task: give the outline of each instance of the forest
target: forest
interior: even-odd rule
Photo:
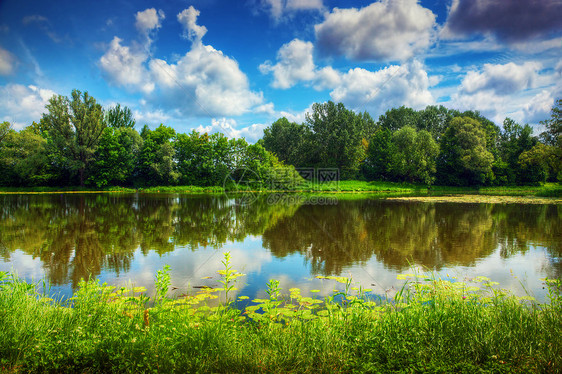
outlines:
[[[124,186],[137,187],[187,185],[202,186],[222,186],[225,180],[244,170],[252,170],[255,179],[262,182],[286,176],[298,178],[298,168],[338,168],[342,179],[406,182],[428,185],[469,186],[531,185],[562,180],[562,99],[558,99],[552,109],[550,118],[541,121],[545,131],[536,137],[531,126],[519,124],[507,117],[501,128],[475,110],[462,112],[439,106],[430,106],[418,111],[404,106],[390,109],[375,121],[368,112],[356,113],[338,102],[315,103],[301,125],[281,117],[264,130],[264,136],[255,144],[250,144],[244,139],[230,139],[222,133],[180,133],[163,124],[152,130],[145,124],[139,132],[131,110],[118,104],[105,110],[88,92],[73,90],[70,97],[56,95],[51,98],[41,119],[16,132],[8,122],[0,123],[0,185],[11,187],[52,186],[75,186],[103,188],[110,186]]]

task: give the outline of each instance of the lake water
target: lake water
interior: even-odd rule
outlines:
[[[223,252],[230,251],[234,268],[246,274],[238,283],[239,295],[265,297],[265,284],[270,279],[278,279],[286,293],[292,287],[300,287],[305,295],[314,288],[324,295],[331,294],[334,283],[316,279],[317,274],[350,276],[376,294],[393,294],[404,283],[396,276],[416,269],[421,272],[434,271],[444,277],[468,278],[485,275],[521,296],[527,292],[542,301],[546,297],[541,280],[546,277],[562,277],[562,205],[472,204],[401,202],[373,198],[334,201],[330,199],[273,199],[263,195],[245,206],[226,196],[122,194],[41,194],[37,195],[0,195],[0,271],[14,271],[28,280],[48,279],[54,292],[69,296],[81,278],[95,277],[112,285],[126,285],[129,281],[152,292],[156,272],[167,264],[171,266],[172,285],[177,293],[190,292],[201,286],[219,286],[216,271],[222,269]]]

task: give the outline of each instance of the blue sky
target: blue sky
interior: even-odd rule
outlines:
[[[70,95],[72,88],[87,91],[106,107],[119,103],[131,107],[139,128],[147,123],[152,129],[163,122],[180,132],[199,131],[222,132],[231,137],[243,137],[252,142],[260,138],[264,128],[283,116],[300,123],[313,103],[331,100],[344,103],[350,109],[369,112],[375,119],[387,109],[404,105],[417,109],[430,105],[444,105],[449,108],[478,110],[500,125],[505,117],[533,125],[539,132],[538,122],[547,118],[556,98],[562,98],[562,2],[558,0],[390,0],[374,1],[288,0],[101,1],[95,2],[75,1],[1,0],[0,5],[0,121],[10,121],[17,130],[39,120],[49,98],[54,94]]]

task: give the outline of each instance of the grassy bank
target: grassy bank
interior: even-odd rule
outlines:
[[[468,187],[431,186],[428,190],[427,186],[407,183],[386,182],[376,181],[372,182],[351,180],[328,183],[316,183],[308,182],[302,185],[295,191],[284,191],[282,192],[327,193],[357,193],[386,194],[390,193],[443,195],[444,194],[465,194],[503,196],[526,196],[549,197],[562,197],[562,185],[554,183],[548,183],[538,186],[505,186],[472,188]],[[103,189],[72,187],[32,187],[24,188],[0,187],[0,193],[72,193],[79,192],[94,193],[98,192],[153,193],[225,193],[225,188],[221,186],[161,186],[133,189],[135,188],[115,187],[108,187]],[[265,187],[261,192],[272,192]],[[236,187],[232,187],[227,191],[236,191]]]
[[[220,289],[203,289],[196,294],[172,299],[166,298],[169,281],[167,269],[160,271],[156,278],[156,294],[149,298],[141,289],[119,290],[94,282],[83,282],[72,299],[65,302],[51,300],[38,293],[35,285],[28,284],[11,275],[0,273],[3,280],[0,286],[0,368],[6,372],[346,372],[562,372],[562,302],[560,281],[545,281],[550,293],[550,303],[541,305],[510,295],[485,278],[477,278],[467,283],[422,277],[411,274],[399,276],[407,282],[394,299],[375,303],[364,297],[365,290],[357,287],[349,278],[324,277],[323,282],[332,282],[337,290],[332,297],[321,299],[302,294],[299,289],[281,290],[277,281],[267,283],[268,299],[257,299],[250,303],[240,297],[227,306],[207,306],[209,299],[229,300],[232,296],[235,278],[242,275],[230,268],[227,254]]]

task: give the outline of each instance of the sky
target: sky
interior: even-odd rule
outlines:
[[[181,132],[221,132],[230,137],[244,137],[252,143],[263,136],[263,129],[282,116],[301,124],[313,103],[342,102],[348,108],[358,112],[368,111],[375,120],[388,109],[404,105],[418,110],[430,105],[443,105],[451,109],[479,111],[499,125],[508,117],[541,131],[540,121],[548,118],[555,100],[562,97],[562,0],[388,0],[374,1],[286,0],[80,1],[0,0],[0,121],[10,121],[17,131],[40,119],[50,98],[55,94],[69,96],[73,89],[85,90],[107,109],[117,103],[132,108],[139,129],[144,125],[154,128],[162,123]]]

